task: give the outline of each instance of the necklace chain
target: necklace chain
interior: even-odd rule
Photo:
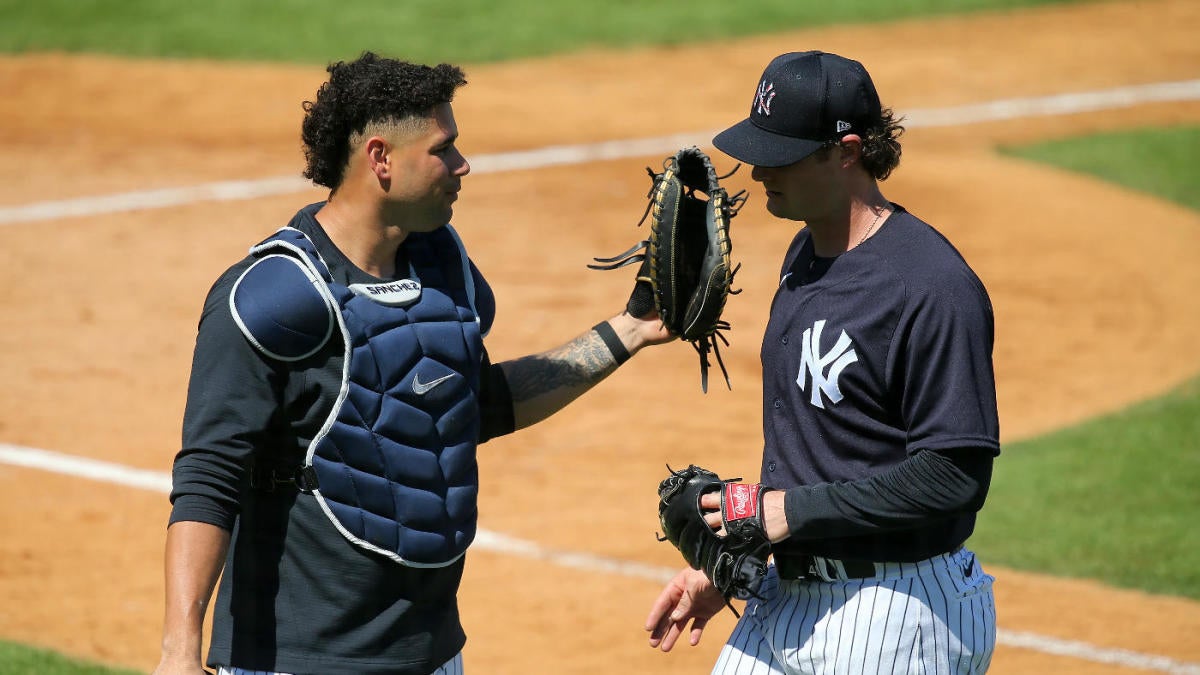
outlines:
[[[880,209],[872,223],[855,246],[861,245],[870,235],[874,230],[875,227],[878,223],[886,209]]]
[[[872,223],[855,246],[861,245],[869,237],[887,209],[885,208],[879,211]],[[817,259],[815,255],[808,261],[808,272],[811,273]]]

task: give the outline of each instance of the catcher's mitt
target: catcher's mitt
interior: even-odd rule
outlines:
[[[709,363],[707,354],[713,351],[729,386],[729,378],[719,352],[718,341],[729,343],[721,332],[731,327],[721,317],[728,295],[739,293],[731,287],[737,269],[731,266],[730,222],[746,199],[744,190],[730,197],[719,181],[733,174],[718,176],[708,156],[696,147],[682,149],[665,159],[661,174],[647,168],[652,181],[647,210],[639,225],[649,217],[652,224],[648,238],[618,256],[594,259],[599,265],[588,265],[593,269],[614,269],[638,262],[642,263],[637,276],[638,281],[627,305],[630,314],[639,318],[655,310],[671,334],[692,344],[700,356],[702,388],[706,393]]]
[[[745,600],[755,595],[766,571],[766,562],[771,549],[762,521],[762,495],[768,491],[757,484],[744,484],[733,482],[740,479],[723,480],[711,471],[692,465],[685,470],[672,472],[659,485],[659,516],[663,534],[659,541],[669,541],[678,548],[691,568],[704,571],[715,587],[728,601],[732,597]],[[708,525],[699,506],[699,499],[704,493],[722,491],[721,510],[725,533],[722,537]]]

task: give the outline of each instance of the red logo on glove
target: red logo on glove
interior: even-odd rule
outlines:
[[[748,484],[728,483],[725,488],[725,496],[724,503],[726,520],[730,521],[757,516],[758,502],[758,496],[761,489],[761,484]]]

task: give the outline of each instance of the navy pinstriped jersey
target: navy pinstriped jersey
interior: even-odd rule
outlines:
[[[762,346],[765,445],[761,481],[776,488],[864,479],[894,466],[919,450],[987,449],[999,453],[997,406],[991,357],[994,334],[992,309],[985,287],[952,245],[930,226],[896,205],[896,211],[872,238],[835,259],[815,259],[808,230],[801,230],[788,249]],[[905,560],[950,550],[964,541],[973,529],[974,515],[947,518],[914,530],[833,539],[809,544],[809,553],[839,558]]]

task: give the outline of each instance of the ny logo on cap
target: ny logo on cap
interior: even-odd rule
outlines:
[[[755,103],[757,113],[767,116],[771,116],[771,106],[776,94],[773,83],[769,83],[765,80],[761,80],[758,90]]]

